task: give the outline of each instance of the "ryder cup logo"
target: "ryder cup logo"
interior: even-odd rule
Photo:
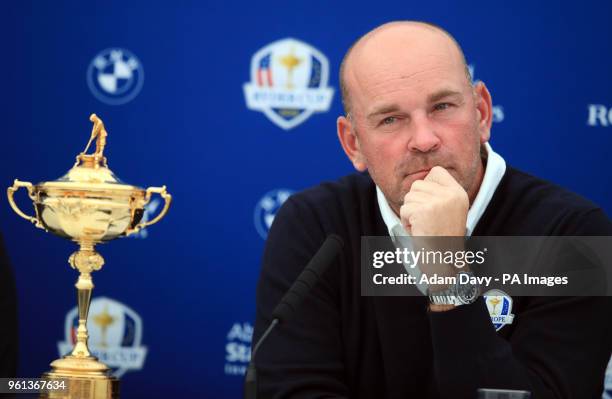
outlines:
[[[260,50],[253,56],[251,63],[251,82],[243,84],[247,107],[252,110],[263,112],[273,123],[286,130],[293,128],[305,121],[315,112],[324,112],[329,110],[333,96],[333,88],[328,87],[329,65],[327,58],[319,51],[313,47],[296,39],[288,38],[271,43]]]
[[[87,83],[93,95],[102,102],[111,105],[119,105],[127,103],[137,96],[143,86],[144,80],[144,71],[141,63],[137,57],[128,50],[119,48],[111,48],[102,51],[91,61],[87,73]]]
[[[495,289],[486,292],[483,296],[494,327],[498,332],[503,326],[513,323],[514,316],[511,312],[513,303],[512,298],[503,291]]]
[[[119,302],[105,297],[98,297],[91,301],[87,323],[89,338],[89,349],[99,360],[113,369],[113,376],[120,377],[129,370],[138,370],[142,369],[148,348],[141,346],[142,330],[142,322],[140,316],[130,308]],[[76,338],[78,323],[78,310],[76,307],[67,313],[65,324],[65,341],[58,343],[60,357],[72,352]]]
[[[270,228],[277,212],[281,206],[293,193],[293,191],[285,189],[276,189],[278,190],[273,190],[265,194],[256,205],[254,213],[254,221],[256,229],[259,234],[264,240],[266,239]]]

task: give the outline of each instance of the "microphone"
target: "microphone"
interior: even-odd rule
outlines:
[[[289,290],[283,297],[272,313],[273,320],[268,328],[260,338],[256,344],[252,352],[251,360],[247,369],[245,380],[244,395],[244,399],[255,399],[257,395],[257,378],[255,362],[254,362],[257,351],[272,330],[277,324],[286,322],[292,318],[303,301],[304,298],[325,272],[342,249],[344,245],[343,240],[337,235],[331,233],[326,239],[322,245],[298,277]]]
[[[320,278],[343,247],[343,241],[339,236],[332,234],[325,241],[299,276],[290,289],[284,296],[272,313],[273,319],[278,319],[281,324],[291,319],[297,309],[301,304],[304,298]]]

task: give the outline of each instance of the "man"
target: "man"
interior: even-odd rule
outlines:
[[[600,208],[581,197],[512,168],[488,144],[492,119],[492,99],[484,83],[471,84],[462,50],[448,32],[427,23],[396,22],[383,25],[360,38],[347,53],[341,67],[341,83],[346,116],[338,118],[338,136],[346,154],[360,173],[304,191],[289,198],[277,215],[267,242],[257,294],[257,317],[253,342],[257,341],[271,321],[271,312],[329,233],[339,234],[345,242],[343,253],[311,291],[293,320],[274,329],[258,353],[259,395],[266,398],[475,398],[477,388],[529,389],[535,398],[601,398],[605,368],[610,355],[612,335],[609,298],[584,298],[514,297],[515,322],[495,332],[483,298],[462,306],[429,303],[428,297],[362,297],[360,293],[360,237],[365,236],[612,235],[612,225]]]
[[[2,236],[0,234],[0,314],[1,318],[0,325],[0,378],[16,377],[17,369],[17,341],[18,333],[17,324],[16,293],[14,280],[7,253],[3,244]]]

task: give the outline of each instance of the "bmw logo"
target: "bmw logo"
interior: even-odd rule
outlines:
[[[266,239],[270,228],[277,212],[285,201],[293,194],[293,190],[283,189],[277,189],[268,192],[260,199],[255,208],[254,215],[254,221],[256,229],[259,234],[264,240]]]
[[[95,97],[100,101],[109,105],[122,105],[134,99],[139,93],[142,88],[144,81],[144,72],[141,61],[132,53],[126,49],[118,48],[110,48],[102,51],[96,55],[89,65],[87,72],[87,82],[90,90]]]

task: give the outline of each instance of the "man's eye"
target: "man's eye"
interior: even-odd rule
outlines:
[[[449,108],[453,105],[449,103],[439,103],[434,106],[434,110],[437,111],[444,110]]]
[[[395,118],[397,117],[387,117],[382,120],[381,125],[389,125],[395,123],[397,119]]]

